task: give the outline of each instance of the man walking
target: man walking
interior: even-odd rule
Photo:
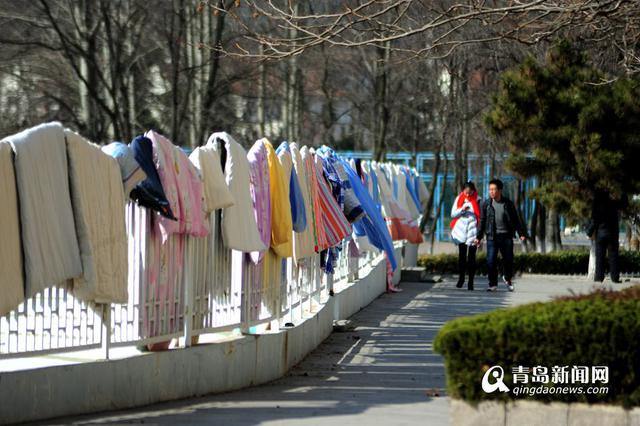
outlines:
[[[487,260],[489,284],[487,291],[496,291],[498,275],[497,266],[497,256],[499,251],[502,257],[504,269],[503,278],[510,292],[514,290],[512,281],[513,269],[513,241],[516,231],[523,242],[526,238],[526,232],[520,220],[513,202],[502,195],[503,185],[502,180],[494,179],[489,182],[489,190],[490,198],[484,201],[481,210],[480,224],[475,242],[478,246],[486,234],[487,240]]]
[[[605,276],[605,252],[609,261],[609,270],[611,281],[615,283],[621,283],[618,263],[619,241],[619,212],[628,206],[628,198],[624,195],[618,199],[611,198],[609,194],[603,191],[597,191],[594,196],[592,208],[592,224],[588,232],[589,237],[595,239],[595,252],[596,258],[595,281],[602,282]]]

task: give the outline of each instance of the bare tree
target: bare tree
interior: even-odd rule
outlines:
[[[499,1],[427,2],[411,0],[328,1],[316,6],[316,11],[302,14],[291,4],[298,3],[284,0],[246,0],[242,6],[252,12],[243,16],[265,17],[281,28],[295,30],[290,34],[257,32],[241,14],[233,14],[245,31],[244,42],[225,52],[230,55],[276,58],[295,56],[310,48],[325,44],[338,47],[377,46],[388,42],[405,41],[404,45],[397,44],[396,49],[411,57],[419,56],[444,57],[462,46],[502,40],[513,40],[526,44],[534,44],[560,34],[578,34],[583,41],[613,45],[620,56],[619,65],[629,72],[640,72],[640,59],[638,55],[638,42],[640,35],[640,17],[637,13],[637,3],[632,0],[520,0],[508,2]],[[257,50],[257,45],[262,45],[265,49]]]

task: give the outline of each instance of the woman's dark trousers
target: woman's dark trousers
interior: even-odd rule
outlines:
[[[469,246],[463,243],[464,244],[458,244],[459,252],[458,266],[459,274],[459,278],[457,287],[461,288],[465,280],[465,273],[468,274],[468,289],[472,291],[474,284],[474,278],[476,267],[476,254],[477,248],[475,245]]]

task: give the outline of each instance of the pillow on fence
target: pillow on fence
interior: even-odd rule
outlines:
[[[121,142],[114,142],[103,147],[102,146],[102,151],[114,158],[118,161],[119,166],[124,189],[125,196],[128,198],[131,192],[135,187],[139,183],[146,179],[147,175],[136,160],[133,152],[129,146]]]

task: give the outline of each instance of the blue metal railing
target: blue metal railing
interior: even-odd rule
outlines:
[[[449,170],[446,176],[442,173],[437,173],[436,180],[432,216],[436,216],[438,206],[442,197],[442,184],[444,178],[447,189],[444,194],[445,199],[441,211],[436,219],[435,238],[440,241],[450,241],[449,225],[450,221],[449,212],[453,201],[460,189],[452,187],[455,183],[455,171]],[[474,182],[483,200],[489,197],[489,181],[494,177],[491,168],[492,160],[491,156],[482,154],[468,154],[468,179]],[[426,151],[414,154],[409,152],[396,152],[386,153],[385,160],[409,166],[414,166],[425,183],[429,186],[433,178],[432,167],[429,167],[429,162],[435,161],[435,152]],[[505,184],[505,195],[513,199],[513,194],[516,189],[517,177],[502,173],[499,177]],[[525,196],[520,205],[524,215],[527,224],[535,207],[535,200]],[[347,158],[359,158],[365,160],[371,160],[373,156],[372,151],[340,151],[339,154]],[[525,194],[538,185],[535,178],[523,180]],[[507,158],[507,154],[500,154],[494,162],[501,163]],[[454,153],[447,153],[446,158],[450,161],[455,161]],[[560,221],[561,229],[564,229],[565,219],[561,216]]]

